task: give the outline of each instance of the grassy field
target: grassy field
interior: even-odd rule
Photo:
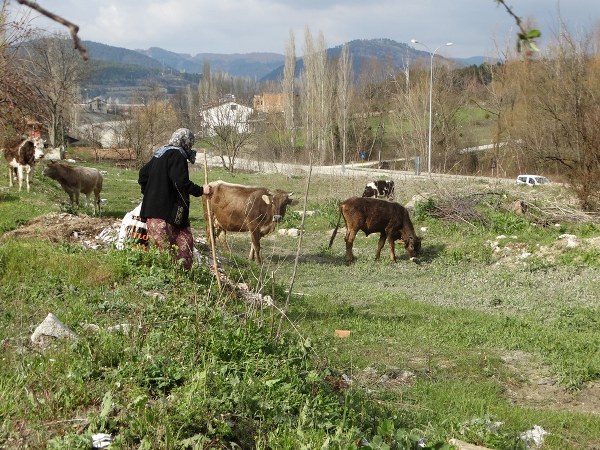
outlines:
[[[521,435],[539,425],[546,431],[541,449],[600,449],[600,381],[599,284],[600,228],[576,211],[566,187],[554,185],[537,189],[485,181],[396,177],[397,199],[402,205],[419,198],[410,216],[423,239],[423,253],[418,264],[410,262],[397,246],[401,259],[393,265],[385,248],[380,261],[373,261],[377,238],[360,233],[355,242],[356,263],[345,266],[343,231],[328,249],[328,242],[337,219],[337,202],[362,192],[366,179],[243,173],[233,175],[211,168],[208,178],[287,189],[301,200],[278,230],[262,240],[264,264],[260,267],[246,260],[250,239],[244,234],[228,234],[229,249],[220,243],[216,249],[228,277],[272,298],[276,308],[241,300],[219,291],[205,266],[183,274],[161,254],[84,248],[75,241],[52,243],[39,239],[4,238],[0,243],[0,289],[3,362],[0,372],[0,446],[11,448],[88,448],[92,432],[112,433],[118,448],[415,448],[419,440],[428,448],[440,448],[452,438],[497,449],[526,448]],[[52,212],[92,212],[65,205],[66,194],[37,172],[31,193],[0,191],[0,232],[26,227],[27,220]],[[106,172],[102,221],[119,220],[141,200],[136,172],[88,162]],[[29,335],[50,311],[77,333],[80,338],[41,350],[29,343]],[[205,238],[201,201],[194,200],[191,216],[195,237]],[[124,335],[101,331],[120,322],[132,325],[132,331]],[[510,211],[515,200],[524,200],[531,206],[524,217]],[[290,228],[304,228],[300,239],[283,232]],[[204,182],[201,166],[191,174],[196,183]],[[335,330],[350,330],[348,338],[335,337]],[[100,332],[88,332],[90,323],[100,326]],[[313,212],[301,220],[302,209]],[[280,322],[285,333],[276,337]]]

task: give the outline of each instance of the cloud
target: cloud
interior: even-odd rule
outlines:
[[[301,51],[305,27],[315,36],[322,32],[328,46],[336,46],[353,39],[387,38],[408,44],[413,37],[433,48],[450,41],[455,44],[444,51],[447,56],[463,57],[479,55],[494,55],[496,47],[505,48],[507,41],[516,35],[515,20],[492,0],[458,0],[442,2],[438,0],[405,1],[391,0],[165,0],[128,0],[114,1],[92,0],[39,0],[42,6],[78,24],[81,38],[130,49],[156,47],[180,53],[232,53],[269,52],[284,53],[290,30],[294,32],[298,55]],[[559,16],[572,30],[591,29],[600,19],[600,2],[584,0],[548,4],[547,0],[527,0],[514,5],[515,13],[524,19],[533,17],[545,36],[551,36],[559,27]],[[37,20],[37,26],[52,26],[47,18]]]

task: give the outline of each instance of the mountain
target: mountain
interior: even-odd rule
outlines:
[[[200,53],[195,55],[173,52],[157,47],[153,47],[146,50],[131,50],[90,41],[83,41],[90,54],[89,78],[84,89],[87,97],[101,95],[123,98],[152,85],[161,85],[169,94],[186,86],[197,86],[200,79],[203,66],[207,62],[212,72],[225,72],[233,76],[246,77],[261,81],[280,80],[283,76],[284,55],[273,53],[218,54],[214,53]],[[388,39],[366,39],[351,41],[347,43],[353,66],[353,72],[357,78],[365,67],[378,68],[383,77],[398,70],[403,70],[407,65],[419,60],[428,65],[430,56],[428,52]],[[469,58],[449,59],[438,56],[441,61],[461,66],[479,65],[487,60],[483,57],[477,56]],[[329,58],[337,58],[341,55],[342,45],[327,49]],[[298,57],[296,69],[298,76],[303,68],[303,59]]]
[[[474,57],[462,58],[455,58],[453,59],[463,66],[467,67],[472,65],[479,66],[485,63],[492,64],[496,64],[500,59],[481,56],[472,56]]]
[[[147,50],[135,50],[139,53],[152,58],[168,66],[184,72],[195,73],[201,73],[204,62],[208,63],[212,72],[225,72],[233,76],[249,77],[259,79],[272,71],[284,63],[284,55],[273,53],[220,54],[210,53],[201,53],[194,56],[189,54],[175,53],[157,47],[153,47]]]
[[[150,69],[162,70],[162,66],[161,62],[153,58],[136,51],[118,47],[111,46],[91,41],[83,41],[83,45],[88,49],[89,55],[91,60],[107,61],[110,62],[128,65],[135,65]]]
[[[402,70],[408,65],[416,61],[422,61],[429,62],[430,54],[425,51],[415,49],[407,44],[394,41],[390,39],[367,39],[363,40],[354,40],[347,43],[348,49],[352,62],[352,71],[357,79],[367,66],[378,67],[379,72],[388,73],[392,71]],[[279,80],[283,78],[283,65],[268,74],[261,80]],[[327,49],[328,57],[333,59],[337,58],[341,55],[342,45]],[[298,75],[303,69],[303,59],[299,58],[296,65],[296,74]],[[463,62],[453,59],[449,59],[439,56],[441,60],[463,66]]]

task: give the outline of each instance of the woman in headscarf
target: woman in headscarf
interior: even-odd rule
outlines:
[[[182,264],[185,269],[191,268],[193,261],[193,238],[190,226],[189,217],[190,195],[197,197],[204,195],[210,195],[210,188],[208,184],[201,186],[195,184],[189,178],[188,162],[194,164],[197,151],[192,149],[195,137],[191,130],[182,127],[174,132],[168,144],[161,147],[155,151],[153,157],[140,169],[138,182],[141,186],[143,197],[140,216],[146,220],[149,238],[149,242],[161,249],[166,248],[173,250],[176,260]]]

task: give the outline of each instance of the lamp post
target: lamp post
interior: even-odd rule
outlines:
[[[427,45],[415,39],[411,39],[412,44],[419,44],[425,47],[430,54],[430,74],[429,97],[429,119],[428,142],[428,174],[431,178],[431,167],[432,145],[432,98],[433,76],[433,60],[436,53],[442,46],[450,46],[454,44],[451,42],[446,43],[439,46],[432,52]]]

